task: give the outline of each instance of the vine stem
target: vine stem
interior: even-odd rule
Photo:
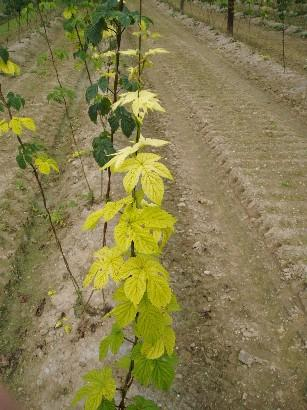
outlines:
[[[131,360],[128,372],[126,376],[125,381],[123,387],[119,390],[121,390],[121,399],[120,403],[118,407],[119,410],[125,410],[126,406],[125,405],[126,398],[129,390],[134,380],[132,373],[134,368],[134,360]],[[138,42],[138,83],[139,81],[138,98],[141,84],[141,69],[142,71],[141,64],[142,38],[141,31],[140,32]],[[139,121],[137,121],[137,130],[135,142],[136,144],[139,140],[141,131],[141,126]],[[140,18],[139,25],[141,30],[142,8],[142,0],[139,0],[139,20]],[[136,255],[134,242],[132,240],[131,245],[131,257],[135,257]],[[136,335],[130,351],[133,351],[133,349],[136,345],[138,341],[138,337]],[[136,314],[135,323],[136,323],[138,319],[138,313]],[[136,200],[135,195],[135,189],[133,192],[134,200]]]
[[[60,240],[57,234],[56,229],[53,223],[50,211],[47,202],[45,192],[38,174],[36,167],[31,163],[29,164],[32,169],[35,178],[39,188],[40,193],[42,198],[45,211],[46,211],[51,228],[56,241],[57,246],[61,254],[67,271],[75,288],[78,297],[82,302],[82,296],[81,292],[80,287],[73,273],[72,272],[66,257]],[[2,86],[0,82],[0,98],[5,106],[8,112],[10,120],[12,120],[13,116],[10,108],[6,100],[2,91]],[[16,135],[19,144],[25,153],[25,148],[20,136]]]
[[[48,48],[52,62],[52,63],[56,76],[59,87],[63,90],[63,86],[62,83],[54,56],[48,35],[46,25],[44,18],[40,9],[38,0],[37,0],[36,4],[38,12],[39,17],[44,31],[45,38]],[[80,150],[75,134],[71,118],[70,117],[68,104],[64,94],[63,96],[63,100],[66,114],[71,132],[72,139],[77,151],[80,152]],[[93,191],[89,183],[85,170],[84,164],[81,156],[78,156],[80,163],[84,179],[88,188],[89,193],[91,198],[91,202],[93,202],[94,196]]]

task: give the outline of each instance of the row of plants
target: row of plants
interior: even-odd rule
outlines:
[[[39,4],[42,13],[43,13],[47,23],[47,25],[54,16],[54,12],[61,9],[61,1],[53,2],[47,2],[35,0],[3,0],[2,10],[3,12],[1,21],[2,27],[0,31],[0,35],[6,37],[6,43],[8,44],[9,40],[16,37],[16,31],[17,33],[18,41],[21,41],[22,34],[31,31],[40,29],[39,16],[37,9]]]
[[[166,50],[157,47],[151,48],[145,45],[149,39],[151,44],[159,35],[152,31],[152,20],[144,15],[142,0],[138,1],[138,10],[130,10],[123,0],[106,0],[98,2],[92,1],[68,1],[63,14],[65,35],[71,41],[76,67],[82,67],[87,77],[88,84],[83,94],[88,104],[88,118],[97,126],[97,135],[93,137],[91,147],[80,149],[70,111],[76,93],[63,83],[59,61],[67,57],[67,50],[55,53],[47,29],[47,14],[57,6],[54,2],[36,2],[34,7],[42,27],[50,61],[58,84],[46,97],[50,103],[61,104],[69,126],[71,142],[75,150],[72,154],[79,162],[81,173],[89,192],[89,205],[101,202],[95,195],[96,189],[90,185],[82,157],[90,150],[98,173],[106,173],[107,184],[102,207],[90,213],[83,225],[84,230],[91,230],[103,223],[101,243],[94,255],[94,260],[81,285],[78,274],[73,273],[59,237],[48,203],[48,174],[60,171],[58,164],[45,148],[42,142],[30,137],[36,130],[35,120],[21,115],[26,102],[23,96],[6,89],[0,82],[0,135],[15,138],[17,150],[16,161],[22,170],[31,172],[36,183],[55,240],[76,294],[77,304],[83,313],[98,314],[104,313],[105,322],[111,321],[112,327],[110,334],[100,342],[98,359],[110,361],[109,352],[116,355],[114,365],[101,366],[84,374],[84,384],[76,394],[74,402],[84,401],[85,410],[142,409],[159,409],[154,402],[139,395],[129,398],[129,390],[134,382],[168,391],[172,383],[177,359],[175,353],[175,334],[173,328],[173,313],[180,309],[170,285],[169,274],[161,261],[163,251],[174,230],[175,218],[162,208],[165,188],[164,179],[173,180],[170,170],[161,162],[161,156],[156,151],[167,145],[167,141],[144,136],[144,123],[150,111],[164,112],[157,95],[145,87],[144,70],[153,64],[152,59],[156,54],[167,54]],[[92,287],[92,292],[110,289],[110,281],[116,288],[112,297],[113,307],[106,313],[103,297],[99,307],[90,308],[90,300],[84,301],[84,288]],[[20,76],[20,68],[11,59],[6,47],[0,47],[0,76]],[[114,173],[122,174],[123,197],[112,198],[112,177]],[[124,37],[134,48],[126,49],[122,47]],[[115,224],[112,236],[108,229],[108,224],[113,219]],[[121,134],[125,137],[128,145],[123,147]]]
[[[292,5],[295,0],[264,0],[260,2],[256,0],[241,0],[239,3],[234,0],[199,0],[195,1],[191,0],[164,0],[182,13],[186,13],[194,17],[203,19],[207,23],[214,28],[218,27],[233,37],[235,33],[235,28],[238,32],[241,16],[239,18],[237,12],[241,12],[243,16],[248,18],[248,22],[249,32],[251,29],[251,18],[257,16],[261,16],[264,26],[271,14],[268,12],[274,8],[275,16],[278,21],[269,27],[281,31],[281,58],[284,70],[286,70],[285,34],[288,27],[287,22],[289,18],[293,13]],[[223,22],[219,21],[223,15],[225,15],[225,22],[223,16]],[[192,8],[196,4],[196,10]],[[303,31],[302,36],[305,36]]]

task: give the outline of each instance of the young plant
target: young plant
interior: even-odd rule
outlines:
[[[135,13],[131,13],[124,4],[123,0],[117,1],[110,0],[98,5],[90,16],[75,5],[71,6],[64,11],[65,22],[64,26],[70,37],[77,40],[78,48],[73,55],[82,61],[86,70],[90,84],[86,91],[86,99],[90,106],[88,113],[91,120],[96,124],[99,116],[103,129],[99,136],[93,139],[93,155],[100,168],[108,161],[108,156],[114,153],[113,142],[115,133],[120,126],[124,134],[129,138],[135,128],[135,124],[130,113],[123,107],[112,113],[111,106],[117,101],[120,87],[128,86],[129,81],[121,81],[120,74],[120,55],[122,36],[127,28],[135,23]],[[94,61],[99,77],[97,81],[93,81],[88,64],[89,60]],[[108,180],[105,198],[106,203],[110,200],[111,184],[111,171],[108,167]],[[105,53],[98,52],[103,39],[107,41],[107,49]],[[103,245],[106,245],[107,221],[103,228]],[[106,123],[109,123],[109,130],[106,129]]]
[[[169,284],[169,275],[159,258],[174,229],[175,218],[162,208],[164,193],[164,179],[173,180],[172,175],[166,166],[160,162],[161,157],[157,154],[145,151],[150,147],[158,148],[167,144],[165,140],[146,138],[142,136],[143,123],[149,111],[164,112],[156,95],[149,90],[144,89],[142,78],[143,71],[149,64],[151,55],[166,52],[162,49],[152,49],[142,52],[142,41],[150,36],[148,21],[142,17],[142,0],[140,0],[140,7],[138,19],[138,31],[134,33],[138,40],[138,49],[125,52],[136,59],[136,64],[130,68],[130,80],[137,81],[138,89],[121,94],[116,102],[112,106],[113,113],[120,107],[129,107],[136,126],[135,139],[134,144],[120,150],[104,165],[104,169],[111,168],[113,173],[124,173],[123,184],[126,193],[125,197],[113,202],[109,201],[103,208],[90,214],[84,224],[85,229],[93,229],[101,219],[108,221],[116,217],[117,223],[114,229],[114,246],[110,247],[104,246],[96,252],[94,262],[84,280],[84,286],[88,286],[92,283],[96,289],[105,288],[111,278],[118,286],[113,295],[115,306],[107,316],[113,318],[114,322],[110,335],[103,339],[100,345],[99,354],[101,360],[105,358],[109,351],[119,353],[124,341],[131,345],[129,353],[120,358],[115,364],[125,372],[118,386],[110,367],[106,367],[88,372],[84,377],[85,384],[77,393],[73,403],[84,400],[86,410],[108,409],[133,410],[146,408],[159,409],[155,403],[140,396],[128,398],[129,390],[134,380],[145,386],[152,385],[161,390],[169,389],[174,378],[176,359],[174,352],[175,342],[175,334],[172,325],[172,313],[180,309]]]
[[[23,170],[30,168],[37,183],[42,199],[44,208],[58,248],[60,252],[67,271],[76,291],[79,303],[82,303],[82,296],[80,287],[70,267],[63,250],[61,242],[57,234],[52,214],[47,204],[46,194],[41,179],[40,174],[47,175],[52,171],[59,172],[58,166],[55,160],[48,155],[41,144],[31,140],[25,141],[24,136],[25,131],[29,131],[33,132],[37,129],[33,118],[17,116],[17,113],[23,109],[25,102],[23,97],[13,92],[9,92],[5,95],[0,82],[0,111],[2,114],[2,118],[0,121],[0,136],[5,135],[14,135],[18,144],[18,152],[16,158],[18,166]],[[19,66],[10,60],[8,50],[0,47],[0,75],[15,76],[20,74],[20,70]]]

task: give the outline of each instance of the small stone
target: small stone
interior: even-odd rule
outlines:
[[[246,400],[247,398],[247,393],[244,392],[242,396],[242,400]]]
[[[202,245],[200,241],[198,241],[194,243],[192,247],[194,249],[198,251],[199,253],[202,249]]]
[[[244,364],[248,366],[249,368],[254,362],[254,357],[249,353],[243,350],[242,349],[239,353],[239,361]]]

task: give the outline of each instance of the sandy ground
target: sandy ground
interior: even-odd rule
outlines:
[[[162,153],[176,177],[176,183],[168,186],[166,207],[178,217],[177,232],[170,242],[165,255],[165,262],[172,274],[172,284],[184,309],[176,315],[177,349],[180,361],[174,386],[168,394],[148,393],[160,403],[162,409],[174,410],[231,409],[306,409],[306,352],[307,338],[305,312],[307,307],[306,280],[306,137],[305,102],[301,94],[305,92],[305,79],[294,72],[283,75],[281,67],[252,53],[244,45],[233,43],[190,19],[173,16],[168,7],[150,0],[145,5],[145,12],[155,20],[155,29],[163,35],[158,43],[172,52],[158,60],[156,66],[148,72],[147,82],[159,95],[168,112],[163,116],[152,115],[146,126],[146,136],[167,138],[172,144]],[[2,294],[1,325],[1,369],[3,376],[25,405],[26,410],[62,410],[70,408],[70,402],[85,370],[100,366],[97,351],[100,339],[108,332],[111,323],[96,316],[75,317],[73,309],[75,299],[71,282],[63,280],[65,270],[41,210],[34,183],[29,182],[35,190],[15,193],[16,178],[22,178],[13,166],[15,146],[1,145],[0,162],[7,174],[1,181],[1,200],[7,202],[0,219],[9,225],[1,233],[11,241],[1,241],[1,272],[13,278]],[[77,161],[67,162],[66,157],[72,149],[66,124],[60,106],[43,106],[47,90],[55,83],[50,67],[42,82],[36,71],[35,54],[45,47],[40,39],[33,37],[17,53],[24,56],[24,74],[14,86],[29,100],[28,110],[40,124],[40,131],[51,151],[62,152],[58,157],[63,172],[49,183],[45,181],[51,206],[64,208],[63,225],[58,227],[65,251],[75,274],[81,279],[89,266],[92,254],[101,244],[102,229],[89,234],[81,232],[82,222],[90,210],[85,197],[86,191]],[[73,108],[74,121],[81,146],[86,149],[100,130],[89,123],[82,94],[87,82],[83,74],[71,70],[72,60],[61,65],[63,79],[78,89],[78,98]],[[100,191],[100,178],[92,158],[86,158],[86,168],[97,198]],[[53,327],[63,311],[74,328],[70,335]],[[62,41],[62,31],[56,25],[49,30],[54,42]],[[112,194],[115,199],[120,193],[114,180]],[[101,305],[101,295],[95,294],[92,304]],[[56,290],[56,296],[47,297],[48,288]],[[120,145],[125,141],[118,135],[116,144]]]

